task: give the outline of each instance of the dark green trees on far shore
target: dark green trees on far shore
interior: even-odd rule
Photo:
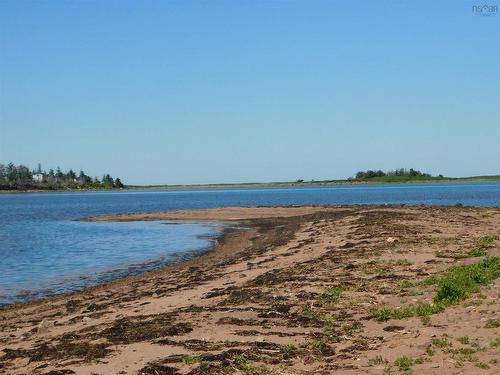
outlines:
[[[434,177],[430,174],[419,171],[412,168],[408,169],[404,168],[397,169],[385,172],[381,170],[374,170],[358,171],[355,176],[350,180],[364,180],[368,179],[388,177],[403,178],[430,178]],[[434,178],[444,178],[440,175]]]
[[[101,181],[96,177],[93,178],[89,176],[82,170],[78,174],[71,169],[64,173],[59,166],[55,171],[52,168],[47,171],[43,170],[41,164],[38,164],[37,169],[31,170],[23,165],[15,165],[12,163],[4,164],[0,163],[0,190],[14,190],[37,189],[49,190],[68,189],[102,189],[123,188],[124,186],[119,177],[114,179],[110,174],[105,174]]]

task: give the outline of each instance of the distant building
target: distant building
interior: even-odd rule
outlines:
[[[33,175],[33,181],[36,182],[43,182],[44,178],[44,175],[41,173],[37,173]]]

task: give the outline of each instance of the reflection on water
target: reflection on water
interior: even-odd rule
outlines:
[[[8,251],[3,245],[1,250],[0,295],[0,304],[36,298],[47,294],[60,293],[78,289],[120,277],[155,269],[162,265],[186,259],[207,248],[212,238],[223,225],[216,223],[180,223],[176,225],[164,225],[159,222],[106,222],[48,221],[50,222],[26,224],[16,236],[23,241],[11,242]],[[15,236],[11,230],[9,237]]]

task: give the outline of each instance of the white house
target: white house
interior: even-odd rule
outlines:
[[[37,173],[33,175],[33,181],[36,182],[43,182],[44,178],[44,175],[41,173]]]

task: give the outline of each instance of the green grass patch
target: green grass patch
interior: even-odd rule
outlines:
[[[368,360],[368,365],[371,366],[380,365],[384,365],[388,364],[388,360],[381,356],[382,355],[377,355],[377,356]]]
[[[200,363],[203,361],[203,357],[200,355],[186,355],[182,357],[182,361],[184,364],[191,365],[196,363]]]
[[[321,311],[318,310],[310,306],[306,305],[307,306],[304,306],[302,311],[303,315],[307,317],[316,319],[320,319],[322,315]]]
[[[316,339],[308,341],[303,346],[307,347],[313,351],[314,353],[319,354],[323,356],[330,356],[335,354],[335,347],[329,344],[327,339],[326,338],[322,338],[320,339]]]
[[[457,340],[461,343],[465,345],[466,345],[471,343],[470,338],[467,336],[461,336],[463,337],[458,337]]]
[[[281,349],[282,353],[287,354],[289,354],[295,351],[298,348],[293,344],[289,343],[282,346]]]
[[[383,276],[387,274],[387,271],[379,267],[375,267],[373,268],[372,268],[371,272],[377,275],[382,276]]]
[[[422,286],[426,286],[435,285],[438,283],[439,279],[437,275],[432,275],[420,282],[422,283],[420,283]]]
[[[477,350],[472,348],[459,348],[457,351],[457,353],[467,356],[469,356],[477,352]]]
[[[496,347],[500,346],[500,337],[495,338],[492,342],[491,340],[490,346],[492,347]]]
[[[412,281],[408,280],[402,280],[398,282],[397,286],[403,289],[407,289],[410,288],[414,286],[414,283]]]
[[[373,312],[372,316],[375,320],[380,321],[385,321],[389,319],[404,319],[417,316],[422,317],[428,316],[439,312],[445,309],[439,304],[418,303],[404,308],[398,309],[384,308],[376,310]]]
[[[270,370],[265,364],[257,365],[259,366],[254,366],[250,364],[248,358],[243,354],[232,355],[232,360],[235,367],[242,371],[245,375],[262,374],[269,374]]]
[[[484,256],[488,254],[487,249],[492,244],[500,238],[497,236],[485,236],[477,239],[476,238],[476,243],[477,247],[474,248],[467,253],[467,256],[472,257],[477,257]]]
[[[476,247],[469,251],[467,254],[468,257],[479,257],[487,255],[488,253],[486,249],[481,247]]]
[[[413,359],[407,356],[403,356],[398,358],[394,361],[395,365],[399,367],[400,371],[405,372],[409,372],[413,363]]]
[[[417,316],[424,317],[423,323],[428,325],[429,321],[426,317],[443,311],[446,305],[456,304],[469,297],[469,295],[478,291],[480,286],[489,284],[500,276],[500,257],[488,257],[477,263],[451,267],[440,277],[433,276],[427,279],[426,285],[437,284],[435,297],[433,303],[419,303],[399,309],[385,308],[376,310],[372,313],[372,317],[378,321],[384,321],[390,319],[403,319]]]
[[[495,235],[493,236],[488,236],[480,237],[480,238],[476,240],[476,244],[480,246],[486,246],[490,245],[496,241],[500,239],[500,237]]]
[[[489,319],[485,325],[485,328],[496,328],[500,327],[500,320],[496,319]]]
[[[451,345],[446,336],[441,337],[443,338],[433,337],[431,341],[434,346],[441,348],[443,348]]]
[[[341,296],[344,291],[344,289],[339,287],[331,287],[333,288],[328,288],[318,299],[318,304],[323,307],[326,306],[334,304],[338,302]]]
[[[483,362],[478,362],[477,364],[476,362],[476,367],[483,369],[489,369],[490,367],[487,363]]]
[[[479,286],[488,284],[500,276],[500,257],[488,257],[478,263],[452,267],[445,272],[438,282],[437,291],[433,302],[447,305],[458,303],[466,298],[472,293],[477,292]]]
[[[412,265],[412,262],[407,259],[397,259],[399,260],[395,260],[393,264],[397,266],[407,266]]]

